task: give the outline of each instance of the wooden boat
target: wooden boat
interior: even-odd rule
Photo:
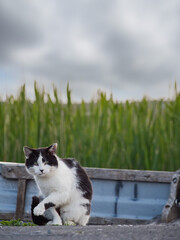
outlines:
[[[148,171],[132,170],[102,169],[93,168],[85,168],[92,182],[93,188],[93,197],[90,224],[110,224],[133,223],[152,221],[155,219],[161,219],[161,221],[167,222],[180,216],[179,206],[180,198],[180,174],[176,172]],[[0,162],[0,219],[11,219],[13,218],[26,220],[30,220],[30,209],[32,196],[38,195],[38,190],[32,177],[27,173],[23,164]]]

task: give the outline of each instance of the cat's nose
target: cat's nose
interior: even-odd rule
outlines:
[[[42,169],[39,170],[43,173],[44,170]]]

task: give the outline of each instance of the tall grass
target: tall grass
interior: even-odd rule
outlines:
[[[5,101],[0,101],[0,161],[24,162],[24,156],[22,150],[23,146],[26,145],[33,147],[47,146],[54,142],[58,142],[58,155],[62,157],[74,157],[78,159],[83,166],[113,168],[145,169],[158,170],[177,170],[180,166],[180,96],[175,87],[175,99],[170,101],[149,101],[145,98],[138,102],[131,102],[119,103],[113,100],[113,97],[107,98],[106,93],[99,93],[97,101],[92,101],[88,104],[83,101],[79,104],[72,104],[71,99],[71,91],[67,85],[67,104],[63,104],[59,97],[57,89],[55,87],[53,96],[43,90],[39,90],[35,82],[34,87],[35,99],[33,102],[27,99],[26,94],[25,85],[21,87],[18,97],[12,96],[7,97]]]

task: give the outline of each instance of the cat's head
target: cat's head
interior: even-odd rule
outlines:
[[[47,176],[51,174],[57,169],[58,165],[58,161],[56,155],[57,143],[55,143],[48,147],[42,148],[38,148],[36,149],[25,146],[23,149],[25,155],[26,161],[25,159],[25,164],[27,171],[31,174],[36,176],[43,177]]]

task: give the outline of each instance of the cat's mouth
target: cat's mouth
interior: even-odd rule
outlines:
[[[42,173],[37,174],[40,176],[43,176],[47,174],[44,172]]]

